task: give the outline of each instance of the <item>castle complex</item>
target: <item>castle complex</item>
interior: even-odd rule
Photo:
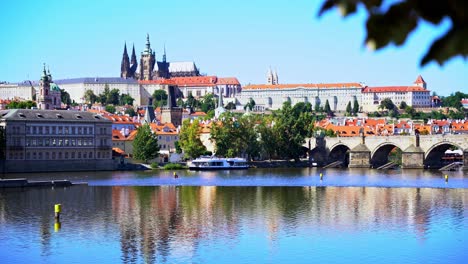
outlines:
[[[138,80],[154,80],[160,78],[182,77],[199,76],[200,74],[194,62],[166,62],[166,53],[165,49],[162,57],[162,61],[157,61],[155,52],[151,48],[149,37],[149,35],[147,35],[146,43],[144,51],[141,53],[140,64],[138,64],[134,47],[133,45],[131,57],[128,56],[126,44],[125,43],[124,48],[121,65],[121,71],[120,78],[132,78]]]

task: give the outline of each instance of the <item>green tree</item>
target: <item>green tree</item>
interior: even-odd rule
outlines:
[[[125,114],[127,114],[131,117],[136,116],[136,112],[135,112],[134,108],[130,108],[132,107],[128,108],[125,110]]]
[[[314,111],[317,112],[323,112],[321,111],[320,102],[317,102],[314,107]]]
[[[267,156],[270,161],[276,154],[277,149],[276,144],[272,144],[272,142],[277,142],[277,138],[272,126],[272,121],[264,118],[258,126],[257,130],[260,135],[260,146],[262,153],[263,153]]]
[[[106,95],[106,100],[105,104],[108,104],[119,105],[120,97],[120,92],[119,90],[114,88],[115,89],[109,90],[111,91],[107,94]]]
[[[252,99],[254,98],[250,98],[248,102],[245,104],[244,109],[245,110],[249,109],[247,110],[252,111],[256,104],[256,102]]]
[[[206,148],[201,141],[200,136],[201,133],[200,128],[199,120],[195,119],[192,123],[189,119],[183,120],[183,122],[179,138],[179,144],[184,153],[184,157],[192,159],[198,157],[206,152]]]
[[[107,104],[107,99],[110,95],[110,89],[108,84],[105,84],[104,89],[104,91],[98,95],[97,100],[99,102],[102,104]]]
[[[400,109],[404,110],[404,108],[405,110],[407,106],[408,106],[406,102],[405,101],[401,101],[399,108]]]
[[[352,111],[351,102],[349,101],[346,108],[346,113],[350,115],[352,114]]]
[[[133,142],[133,148],[134,158],[139,160],[143,160],[146,164],[150,160],[158,157],[160,148],[158,144],[157,135],[152,132],[150,127],[147,123],[138,128],[137,133]]]
[[[207,94],[202,98],[201,103],[201,110],[206,113],[207,113],[211,110],[214,110],[216,107],[216,99],[213,94],[209,93],[211,94]]]
[[[302,146],[305,142],[305,138],[311,136],[313,125],[313,119],[311,114],[303,112],[297,115],[294,112],[290,102],[285,102],[280,110],[274,112],[273,116],[274,122],[273,130],[277,138],[276,144],[277,146],[279,156],[285,158],[292,158],[298,161],[300,156],[302,153]]]
[[[440,98],[442,99],[442,106],[447,107],[452,107],[457,109],[461,109],[462,107],[461,100],[464,98],[468,98],[468,94],[467,94],[460,92],[457,92],[453,93],[449,96]]]
[[[113,105],[109,105],[111,104],[105,106],[105,111],[109,112],[110,113],[115,113],[116,111],[116,107]]]
[[[296,116],[303,112],[311,113],[312,111],[312,107],[310,103],[308,102],[298,102],[293,106],[293,110]]]
[[[192,111],[194,111],[200,107],[200,103],[197,99],[193,97],[192,93],[190,92],[185,103],[185,107],[189,107]]]
[[[86,102],[90,104],[94,104],[98,99],[98,97],[94,94],[93,90],[89,90],[91,89],[87,90],[86,91],[84,95],[84,98]]]
[[[61,97],[61,102],[67,105],[71,105],[71,101],[70,94],[66,91],[64,89],[60,89]]]
[[[231,102],[229,102],[225,107],[226,109],[231,110],[235,110],[236,108],[236,107],[235,103]]]
[[[183,151],[180,145],[179,141],[175,141],[174,143],[176,151],[177,154],[181,154]]]
[[[36,103],[36,102],[29,100],[27,101],[13,101],[11,102],[7,105],[6,106],[7,109],[30,109],[37,106]]]
[[[360,107],[358,102],[356,98],[353,103],[353,109],[352,111],[355,116],[359,111],[359,109]]]
[[[162,89],[158,90],[155,90],[153,94],[154,101],[153,104],[156,107],[162,107],[167,105],[167,103],[168,95],[166,91]]]
[[[135,99],[133,98],[128,94],[121,94],[119,100],[119,104],[122,105],[133,105],[133,103]]]
[[[399,46],[403,45],[412,31],[417,28],[419,23],[429,23],[435,25],[441,26],[443,20],[448,20],[449,27],[442,36],[433,42],[425,55],[421,59],[420,65],[423,66],[432,61],[435,61],[441,65],[453,57],[460,55],[464,57],[468,56],[468,45],[466,41],[466,36],[468,36],[468,16],[466,16],[466,10],[468,10],[468,1],[464,0],[435,1],[413,0],[392,1],[389,5],[388,1],[377,0],[325,0],[319,12],[319,15],[337,6],[341,11],[343,16],[347,16],[356,12],[358,5],[364,7],[368,14],[367,18],[366,27],[367,35],[364,42],[372,49],[380,49],[392,44]]]
[[[332,113],[328,99],[327,99],[325,103],[324,111],[329,115],[333,114]]]
[[[389,111],[397,109],[396,108],[396,107],[392,100],[390,98],[386,98],[382,100],[379,106],[379,108],[384,109],[390,110]]]

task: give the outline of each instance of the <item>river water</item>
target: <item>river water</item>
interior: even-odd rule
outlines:
[[[31,180],[52,179],[67,179],[77,182],[87,181],[90,186],[80,185],[67,188],[44,188],[0,189],[0,263],[313,263],[466,263],[468,253],[468,176],[462,172],[450,172],[447,184],[443,178],[444,174],[437,171],[409,170],[382,171],[372,170],[307,169],[250,169],[245,171],[194,172],[181,170],[176,172],[180,178],[174,179],[172,171],[132,172],[94,172],[39,174],[13,174],[0,176],[4,178],[26,177]],[[54,206],[58,202],[64,209],[60,218],[60,226],[54,221]]]

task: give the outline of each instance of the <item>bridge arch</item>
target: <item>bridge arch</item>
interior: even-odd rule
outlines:
[[[392,152],[394,152],[396,160],[391,160],[394,162],[401,163],[401,153],[403,150],[402,151],[401,147],[394,143],[390,142],[386,142],[377,146],[371,153],[371,160],[370,162],[372,167],[377,168],[389,162],[389,157]]]
[[[349,163],[349,155],[351,148],[346,145],[342,143],[338,143],[331,148],[330,149],[328,156],[328,162],[331,163],[336,161],[340,161],[343,162],[343,167],[347,167]]]
[[[425,152],[424,159],[424,166],[427,168],[439,168],[443,166],[447,165],[451,162],[449,161],[444,161],[443,158],[445,156],[445,152],[451,148],[454,147],[463,151],[463,148],[459,145],[455,143],[448,141],[442,141],[432,146]]]

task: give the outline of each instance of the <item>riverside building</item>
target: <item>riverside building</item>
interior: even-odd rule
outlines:
[[[0,152],[4,159],[0,169],[4,172],[66,171],[101,170],[113,170],[112,149],[112,122],[104,117],[87,112],[83,112],[63,110],[47,110],[13,109],[0,111],[0,129],[4,136],[3,148]]]

